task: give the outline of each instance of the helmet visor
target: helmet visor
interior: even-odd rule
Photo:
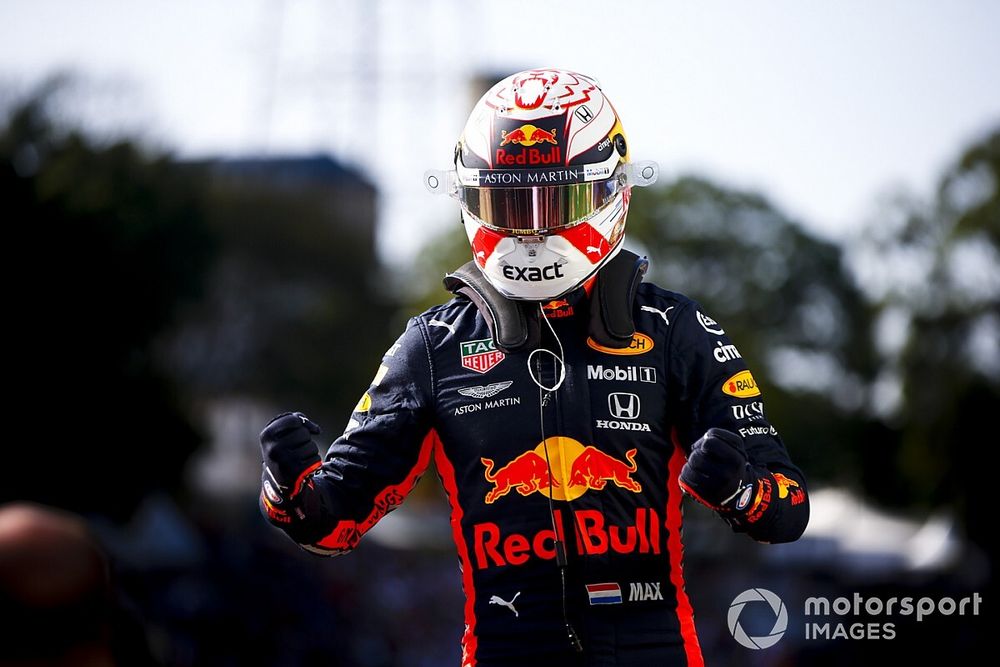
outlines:
[[[563,228],[587,219],[612,200],[614,196],[624,185],[624,179],[617,175],[605,180],[559,185],[514,188],[496,187],[459,187],[458,197],[466,210],[488,226],[497,230],[517,234],[542,234]]]

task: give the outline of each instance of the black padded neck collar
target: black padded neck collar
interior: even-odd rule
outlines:
[[[469,298],[476,306],[488,324],[497,348],[508,353],[539,348],[541,337],[541,320],[537,302],[517,301],[505,298],[488,282],[474,262],[470,261],[444,277],[444,287],[450,291]],[[618,348],[628,347],[635,331],[632,310],[636,292],[648,267],[648,260],[626,250],[622,250],[598,272],[590,300],[589,336],[597,343],[605,347]]]

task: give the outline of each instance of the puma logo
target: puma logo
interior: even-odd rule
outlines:
[[[666,314],[675,307],[671,306],[664,310],[660,310],[649,306],[641,306],[640,311],[651,312],[661,316],[667,326],[670,324]]]
[[[454,324],[447,323],[437,319],[431,319],[428,324],[430,326],[447,328],[454,336],[456,334],[456,330]]]
[[[519,617],[519,613],[514,606],[514,601],[520,596],[520,591],[515,594],[515,595],[509,602],[494,594],[489,601],[490,605],[496,604],[508,608],[514,613],[515,617]]]

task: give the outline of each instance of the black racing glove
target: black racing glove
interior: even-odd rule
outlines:
[[[711,509],[718,511],[746,511],[753,495],[757,476],[748,461],[740,435],[721,428],[710,428],[703,437],[692,445],[688,459],[682,468],[679,477],[679,482],[683,491]]]
[[[260,435],[263,463],[261,505],[266,516],[277,523],[286,524],[290,522],[289,510],[311,474],[322,465],[317,446],[311,437],[321,432],[321,428],[300,412],[280,414],[269,422]]]

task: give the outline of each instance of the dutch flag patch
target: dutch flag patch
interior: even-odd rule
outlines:
[[[599,583],[597,584],[588,584],[586,587],[588,594],[590,605],[617,604],[621,604],[623,600],[622,597],[621,589],[618,583]]]

